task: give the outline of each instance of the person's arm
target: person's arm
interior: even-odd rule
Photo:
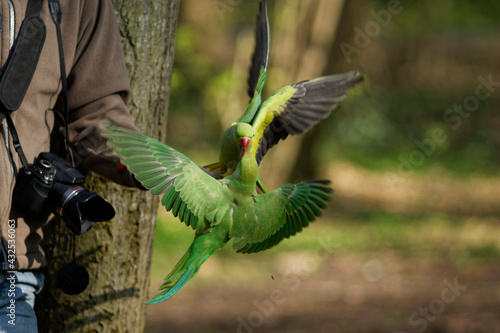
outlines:
[[[71,145],[85,167],[121,185],[140,187],[128,170],[121,168],[119,159],[113,154],[111,149],[106,144],[106,140],[101,136],[102,124],[110,123],[135,130],[127,105],[130,94],[130,89],[118,27],[112,6],[111,1],[86,1],[82,9],[80,26],[79,39],[77,43],[74,63],[68,74],[69,130]]]

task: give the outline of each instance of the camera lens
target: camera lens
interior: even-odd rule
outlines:
[[[61,183],[55,183],[51,192],[51,198],[54,198],[56,206],[56,212],[65,222],[70,230],[78,235],[87,231],[91,228],[93,222],[109,221],[115,216],[115,210],[106,200],[95,193],[86,190],[81,186],[77,186],[73,185],[69,186]]]

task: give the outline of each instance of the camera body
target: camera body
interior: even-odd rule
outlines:
[[[13,203],[16,208],[27,216],[48,217],[50,213],[54,213],[62,218],[70,230],[78,236],[92,228],[92,222],[108,221],[114,217],[115,211],[111,204],[95,193],[86,190],[83,186],[86,178],[65,160],[54,154],[45,152],[39,154],[34,163],[29,165],[28,170],[21,169],[17,178],[13,196]]]

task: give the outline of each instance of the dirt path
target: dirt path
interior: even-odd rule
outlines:
[[[282,333],[316,332],[397,333],[410,332],[459,333],[463,332],[488,333],[500,332],[500,266],[486,263],[472,265],[459,269],[453,267],[443,258],[429,260],[401,258],[393,252],[366,255],[333,256],[321,262],[305,261],[300,269],[281,275],[271,272],[257,279],[242,279],[238,285],[223,286],[215,281],[192,288],[187,287],[169,301],[148,307],[146,332],[207,333],[214,332],[265,332]],[[226,263],[222,262],[221,270]]]

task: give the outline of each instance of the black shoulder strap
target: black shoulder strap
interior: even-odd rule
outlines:
[[[27,6],[26,14],[25,17],[27,18],[31,16],[40,16],[41,9],[43,0],[29,0]]]
[[[7,60],[7,63],[0,82],[0,101],[6,109],[12,112],[16,110],[20,107],[33,76],[42,50],[46,35],[46,30],[44,22],[40,19],[40,12],[42,4],[42,0],[29,0],[26,12],[26,17],[23,22],[15,42]]]

